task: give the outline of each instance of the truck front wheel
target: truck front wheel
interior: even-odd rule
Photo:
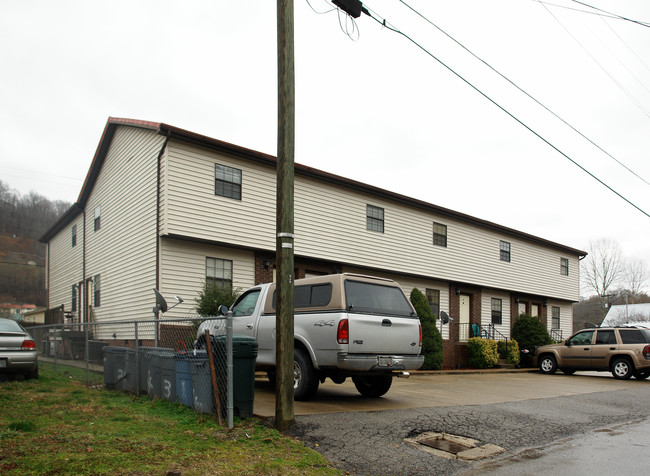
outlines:
[[[319,382],[308,354],[303,349],[294,349],[294,399],[298,401],[303,401],[311,399],[317,391],[319,384]]]
[[[366,397],[379,397],[387,393],[391,386],[392,382],[392,375],[371,375],[369,376],[357,376],[351,377],[356,387],[360,394]]]

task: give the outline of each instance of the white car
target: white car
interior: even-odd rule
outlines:
[[[8,373],[21,374],[27,379],[38,379],[38,353],[36,344],[31,336],[20,324],[13,320],[9,319],[0,318],[0,376],[5,378]]]

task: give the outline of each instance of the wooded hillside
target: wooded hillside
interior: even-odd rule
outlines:
[[[7,183],[0,181],[0,303],[19,304],[34,304],[41,308],[46,305],[45,287],[45,245],[37,241],[42,235],[72,204],[62,201],[52,201],[34,191],[24,196],[11,189]]]

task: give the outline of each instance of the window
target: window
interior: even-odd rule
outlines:
[[[94,231],[98,231],[100,228],[100,206],[98,206],[95,208],[94,215]]]
[[[76,246],[77,240],[77,225],[73,225],[72,230],[72,247]]]
[[[501,325],[502,323],[502,299],[492,298],[491,301],[491,314],[492,324],[496,324]]]
[[[407,298],[399,287],[391,286],[386,286],[372,283],[349,280],[345,280],[345,290],[346,306],[349,312],[354,313],[415,317],[415,314]]]
[[[501,241],[500,242],[500,260],[503,261],[510,262],[511,260],[511,246],[509,242]]]
[[[221,288],[232,288],[232,261],[215,258],[208,258],[206,260],[206,285],[215,285]]]
[[[572,345],[591,345],[592,339],[594,333],[593,329],[588,331],[584,331],[580,332],[569,339],[569,343]]]
[[[261,290],[255,289],[241,296],[232,307],[233,317],[244,316],[251,316],[254,312]]]
[[[437,246],[447,247],[447,226],[442,224],[437,223],[433,222],[433,244]]]
[[[384,231],[384,209],[382,208],[370,205],[367,205],[367,230],[380,232],[383,233]]]
[[[641,330],[637,329],[619,329],[619,333],[621,337],[622,343],[627,344],[644,344],[649,342],[644,335]]]
[[[597,345],[616,344],[616,338],[613,330],[598,330],[595,344]]]
[[[100,307],[101,302],[100,297],[101,294],[100,275],[95,275],[93,278],[94,301],[94,307]]]
[[[242,176],[242,172],[241,170],[221,165],[215,163],[215,195],[241,200]]]
[[[565,258],[561,258],[561,268],[560,266],[561,275],[568,276],[569,274],[569,260]]]
[[[552,329],[560,329],[560,307],[553,306],[552,309]]]
[[[426,289],[426,295],[427,301],[434,315],[438,318],[440,310],[440,291],[433,289]]]
[[[299,308],[322,307],[327,306],[330,302],[332,298],[333,288],[331,283],[322,283],[324,284],[305,285],[295,286],[294,291],[294,308]],[[276,299],[277,289],[273,295],[272,308],[276,309]]]
[[[71,311],[76,311],[77,309],[77,287],[76,285],[72,285],[71,300]]]

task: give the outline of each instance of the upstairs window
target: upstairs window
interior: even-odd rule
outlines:
[[[442,224],[437,223],[433,222],[433,244],[437,246],[447,247],[447,226]]]
[[[206,285],[210,286],[215,285],[221,288],[232,288],[232,261],[221,259],[208,257],[206,260]]]
[[[234,199],[241,200],[242,184],[242,171],[231,167],[215,164],[215,195]]]
[[[511,260],[511,244],[508,242],[504,241],[500,241],[500,260],[503,261],[510,262]]]
[[[101,225],[100,220],[100,207],[99,205],[95,208],[94,213],[94,231],[98,231],[99,230]]]
[[[569,260],[565,258],[561,258],[561,265],[560,267],[561,275],[568,276],[569,274]]]
[[[381,232],[379,233],[384,233],[384,209],[376,206],[371,205],[367,205],[367,230]]]
[[[502,299],[492,298],[491,301],[491,316],[492,324],[498,325],[502,325]]]
[[[73,225],[71,234],[72,246],[72,247],[76,246],[77,240],[77,225]]]

